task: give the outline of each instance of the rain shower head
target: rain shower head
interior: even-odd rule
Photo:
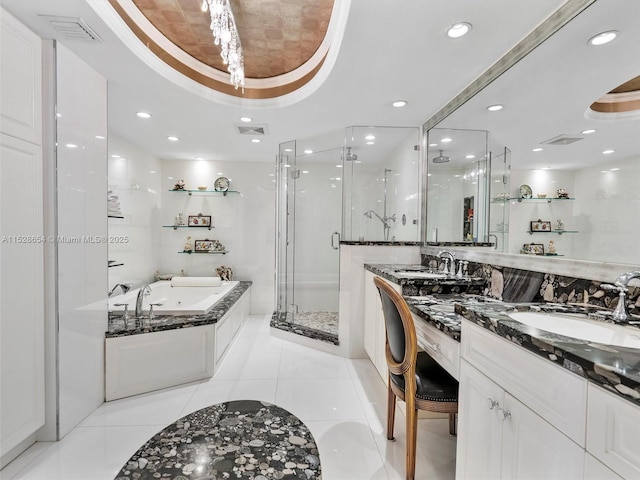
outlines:
[[[345,156],[344,154],[344,160],[347,161],[353,161],[357,160],[358,156],[358,155],[353,153],[351,147],[347,147]]]
[[[368,211],[364,213],[363,212],[363,216],[365,216],[370,219],[372,218],[372,211],[370,211],[372,210]]]
[[[440,152],[439,156],[434,157],[432,160],[433,163],[446,163],[450,161],[450,157],[446,156],[443,156],[443,150],[440,150]]]

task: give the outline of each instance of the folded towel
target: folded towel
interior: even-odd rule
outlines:
[[[220,277],[186,277],[176,276],[171,279],[171,287],[193,287],[206,286],[204,287],[221,286],[221,281]]]

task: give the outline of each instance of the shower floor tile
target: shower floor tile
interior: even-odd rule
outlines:
[[[297,325],[303,326],[335,335],[338,335],[338,312],[324,311],[310,311],[308,312],[300,312],[296,314],[288,313],[286,320]]]

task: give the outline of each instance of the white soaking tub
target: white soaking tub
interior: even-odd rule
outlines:
[[[150,303],[162,305],[154,305],[154,314],[159,315],[203,315],[209,313],[217,303],[239,283],[238,281],[222,281],[219,286],[172,286],[172,281],[157,281],[149,285],[151,293],[143,297],[142,312],[148,315]],[[125,309],[121,306],[114,306],[118,304],[128,304],[129,313],[134,314],[138,293],[140,289],[136,289],[124,294],[109,298],[109,310],[115,314],[121,314]]]

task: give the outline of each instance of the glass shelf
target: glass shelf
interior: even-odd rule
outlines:
[[[546,198],[519,198],[515,199],[520,203],[521,202],[545,202],[550,203],[553,201],[564,201],[575,200],[575,198],[566,198],[548,197],[550,198],[544,197]]]
[[[170,189],[169,192],[184,193],[188,193],[186,194],[191,195],[194,193],[199,194],[220,195],[227,196],[227,194],[239,194],[239,191],[231,190],[224,191],[208,190],[180,190]]]
[[[529,233],[531,235],[535,233],[550,234],[548,233],[554,234],[558,234],[560,235],[564,233],[578,233],[578,231],[564,230],[557,230],[553,231],[537,231],[533,232],[531,231],[527,231],[527,233]]]
[[[123,266],[124,264],[124,263],[112,261],[109,261],[108,264],[109,269],[111,267]]]
[[[108,218],[115,218],[122,219],[126,218],[124,216],[116,215],[108,215]]]
[[[192,252],[185,251],[181,251],[177,253],[184,254],[225,254],[229,252],[225,251],[218,251],[206,252],[202,252],[190,251]]]
[[[179,225],[164,225],[161,227],[166,228],[171,228],[175,230],[179,228],[187,228],[206,229],[211,230],[211,229],[216,227],[212,226],[209,226],[205,227],[199,226]]]

